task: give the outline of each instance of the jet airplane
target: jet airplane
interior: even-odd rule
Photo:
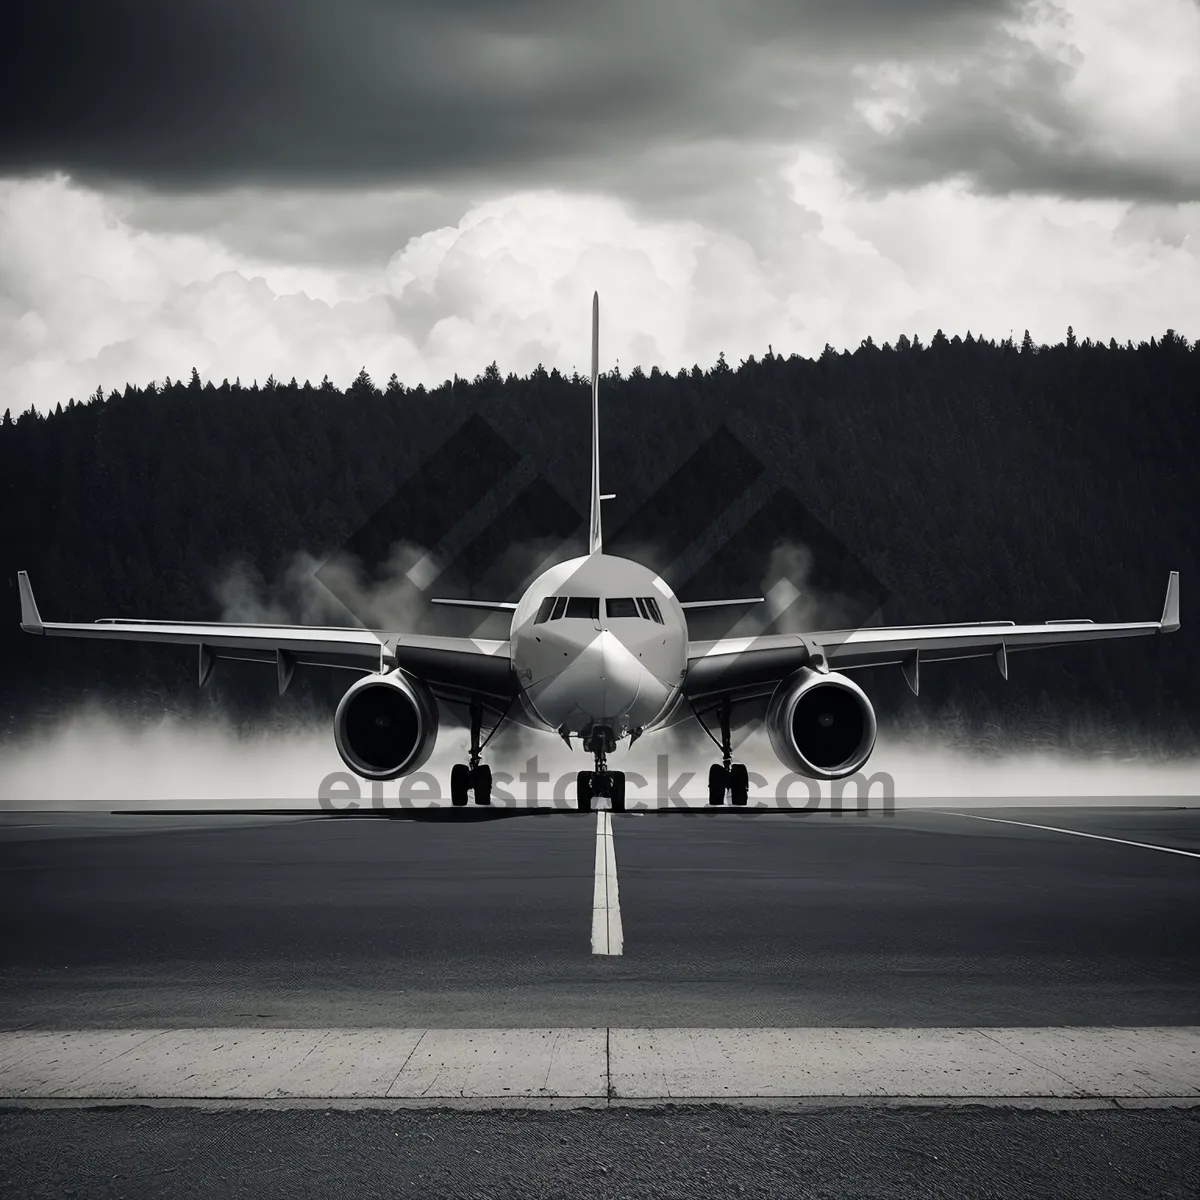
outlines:
[[[511,614],[509,638],[502,641],[353,628],[107,619],[91,623],[43,622],[26,571],[18,572],[22,629],[35,635],[129,640],[195,646],[203,686],[218,659],[247,659],[276,665],[279,692],[286,690],[297,664],[346,668],[359,674],[337,705],[333,732],[337,749],[350,770],[369,780],[388,780],[414,772],[428,760],[438,734],[440,705],[464,706],[470,718],[469,759],[451,770],[452,805],[490,804],[493,775],[481,752],[504,720],[578,740],[593,764],[577,776],[577,807],[587,812],[595,797],[606,797],[614,811],[625,807],[625,774],[608,766],[619,744],[694,717],[721,750],[708,775],[709,804],[747,805],[749,784],[746,766],[734,761],[730,726],[750,701],[763,705],[771,745],[783,764],[805,777],[832,781],[863,768],[876,744],[877,722],[872,703],[848,673],[868,666],[897,665],[915,694],[925,663],[990,656],[1007,679],[1009,654],[1019,651],[1174,631],[1179,628],[1179,573],[1171,571],[1160,621],[1113,623],[1071,619],[1029,624],[1001,621],[828,630],[697,641],[688,636],[688,610],[760,602],[762,597],[681,602],[662,576],[644,565],[603,551],[599,439],[599,301],[594,294],[592,310],[591,405],[591,485],[588,554],[555,564],[532,581],[516,603],[442,599],[436,602]]]

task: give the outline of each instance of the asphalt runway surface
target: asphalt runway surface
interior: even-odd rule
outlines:
[[[1079,807],[951,812],[625,814],[611,818],[623,953],[594,953],[598,817],[563,813],[489,818],[475,811],[406,818],[50,815],[0,818],[0,1026],[5,1030],[267,1028],[775,1027],[1200,1026],[1200,809]],[[393,1108],[315,1103],[287,1108],[131,1103],[43,1107],[0,1101],[0,1193],[12,1195],[167,1196],[556,1196],[1167,1197],[1200,1197],[1200,1108],[1072,1102],[889,1106],[885,1101],[755,1108],[666,1104],[621,1107],[598,1101],[590,1108]]]
[[[1200,858],[979,819],[979,814],[1200,853],[1200,809],[1058,809],[885,814],[718,812],[617,815],[611,821],[624,943],[620,956],[591,953],[597,816],[566,813],[459,819],[6,816],[0,824],[0,1027],[9,1028],[284,1026],[558,1027],[563,1026],[1200,1026]]]
[[[508,1200],[572,1196],[690,1200],[695,1197],[858,1197],[876,1200],[959,1200],[973,1196],[1099,1200],[1111,1197],[1194,1200],[1200,1175],[1200,1115],[1199,1111],[1041,1112],[977,1108],[904,1110],[834,1109],[801,1113],[684,1107],[642,1111],[618,1108],[592,1112],[300,1111],[209,1112],[175,1108],[0,1112],[0,1191],[9,1196],[121,1197],[142,1200],[212,1196],[291,1200],[303,1197],[484,1197]]]

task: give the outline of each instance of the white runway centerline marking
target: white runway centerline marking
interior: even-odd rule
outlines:
[[[1119,838],[1076,830],[1050,826],[1008,819],[995,818],[972,813],[952,812],[945,810],[948,815],[1005,824],[1099,840],[1195,858],[1200,858],[1200,852],[1186,850]]]
[[[619,903],[615,853],[612,838],[611,816],[609,810],[600,810],[597,815],[597,826],[594,893],[592,924],[592,954],[619,955],[623,954],[623,933]]]

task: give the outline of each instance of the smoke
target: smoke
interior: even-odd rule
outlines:
[[[402,539],[392,544],[386,557],[370,575],[356,557],[342,551],[322,561],[306,551],[298,551],[277,579],[269,583],[256,568],[240,565],[227,572],[213,587],[213,595],[221,607],[221,620],[236,623],[356,626],[389,631],[419,631],[431,621],[424,584],[439,571],[431,552]]]
[[[836,629],[859,624],[862,606],[841,593],[817,588],[812,581],[814,554],[806,545],[796,542],[782,542],[773,549],[760,582],[764,603],[750,609],[729,632],[729,636],[755,636],[766,631],[801,634],[823,629]]]
[[[0,766],[0,809],[11,811],[203,808],[301,808],[321,812],[320,795],[334,783],[341,808],[348,791],[360,808],[376,803],[388,808],[447,805],[450,766],[466,759],[467,731],[444,722],[432,757],[419,775],[374,786],[351,779],[337,754],[328,722],[307,721],[245,735],[220,719],[188,721],[170,717],[149,725],[124,722],[96,708],[84,708],[59,722],[7,745]],[[1048,751],[982,757],[928,738],[906,738],[884,731],[865,773],[873,778],[870,806],[877,810],[890,788],[896,809],[949,806],[1200,803],[1200,758],[1166,761],[1132,756],[1079,759]],[[505,725],[484,753],[497,779],[496,806],[573,806],[575,773],[591,764],[577,745],[570,751],[557,737]],[[719,755],[701,732],[685,727],[643,737],[612,757],[612,767],[627,771],[629,804],[705,806],[707,770]],[[761,731],[748,736],[737,754],[752,773],[751,803],[778,807],[778,790],[789,780]],[[792,779],[787,802],[799,808],[817,794],[823,807],[833,794],[829,784],[806,786]],[[856,805],[857,786],[845,789],[845,806]]]

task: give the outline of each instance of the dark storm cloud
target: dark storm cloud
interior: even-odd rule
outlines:
[[[1148,163],[1099,151],[1072,137],[1073,120],[1067,120],[1050,135],[1030,130],[999,112],[972,110],[966,105],[921,122],[898,137],[864,139],[846,159],[858,180],[873,191],[915,186],[953,176],[964,178],[979,192],[995,195],[1048,194],[1077,199],[1114,199],[1156,203],[1176,203],[1200,200],[1200,172],[1177,163]]]
[[[62,169],[78,176],[178,190],[277,184],[331,186],[530,182],[626,185],[621,190],[687,189],[688,179],[656,180],[654,154],[659,147],[739,140],[776,144],[816,135],[843,110],[858,86],[848,70],[857,63],[972,44],[1018,5],[1015,0],[760,0],[733,5],[711,0],[599,0],[587,5],[550,0],[507,2],[351,0],[178,0],[158,6],[124,0],[49,0],[29,7],[0,47],[0,171],[12,173]]]
[[[1098,137],[1085,112],[1065,100],[1074,65],[1040,54],[1008,33],[997,32],[991,51],[963,64],[949,79],[926,74],[909,98],[919,116],[881,134],[861,122],[846,125],[833,139],[850,171],[871,191],[909,187],[954,176],[967,179],[975,190],[989,194],[1040,193],[1075,198],[1111,198],[1143,202],[1173,203],[1200,200],[1200,170],[1193,147],[1180,142],[1172,154],[1147,155],[1145,148],[1126,137],[1121,145]]]

